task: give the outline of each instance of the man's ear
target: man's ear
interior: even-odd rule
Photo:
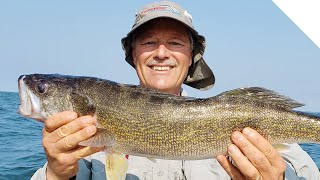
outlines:
[[[135,67],[136,65],[136,58],[135,54],[136,54],[134,50],[132,50],[132,60]]]
[[[193,58],[193,51],[191,51],[191,56],[189,64],[189,68],[192,64]]]

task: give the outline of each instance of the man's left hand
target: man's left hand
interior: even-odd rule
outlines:
[[[266,180],[267,179],[281,180],[284,178],[283,175],[286,168],[286,165],[282,157],[268,141],[256,131],[250,128],[244,128],[242,132],[236,131],[231,134],[231,139],[235,143],[230,145],[227,150],[229,155],[232,159],[236,166],[234,166],[224,155],[219,155],[217,158],[221,166],[222,166],[232,179]]]

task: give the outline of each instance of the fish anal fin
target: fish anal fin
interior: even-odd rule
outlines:
[[[79,145],[85,146],[98,147],[108,146],[109,147],[114,145],[116,141],[114,137],[114,135],[103,129],[98,128],[96,134],[91,138],[86,140],[79,143]]]
[[[77,112],[79,116],[89,115],[93,116],[96,110],[96,107],[92,99],[89,97],[85,95],[80,94],[76,92],[71,92],[71,94],[70,94],[73,106],[73,111]]]
[[[126,173],[128,169],[128,161],[123,154],[115,153],[107,153],[106,155],[106,159],[105,166],[106,176],[108,180],[125,180],[126,176]]]
[[[281,107],[289,110],[303,106],[305,105],[303,104],[302,104],[290,98],[268,89],[260,87],[250,87],[246,88],[240,88],[224,92],[216,96],[216,98],[227,98],[231,97],[236,98],[243,98],[248,99],[253,101],[257,101],[274,106]]]
[[[157,163],[157,160],[155,158],[151,157],[148,157],[146,158],[154,163]]]

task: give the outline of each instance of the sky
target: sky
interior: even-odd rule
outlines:
[[[134,20],[134,16],[138,9],[152,0],[128,1],[108,1],[96,0],[92,1],[74,0],[65,1],[61,0],[50,1],[30,0],[13,0],[0,2],[0,91],[17,92],[17,79],[21,74],[42,73],[55,73],[73,75],[92,76],[128,84],[139,84],[138,78],[133,68],[126,63],[120,41],[130,30]],[[192,15],[195,28],[201,34],[205,36],[207,45],[204,56],[207,63],[213,70],[216,77],[215,87],[207,91],[200,91],[184,86],[189,96],[204,98],[214,96],[224,91],[242,87],[258,86],[273,90],[307,105],[296,110],[320,112],[320,85],[319,81],[320,73],[320,49],[271,1],[229,1],[197,1],[175,0]]]

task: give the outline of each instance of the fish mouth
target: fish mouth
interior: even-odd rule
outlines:
[[[44,122],[44,118],[45,117],[41,116],[41,102],[39,98],[30,90],[25,82],[25,80],[26,76],[24,75],[19,77],[18,82],[19,95],[20,99],[20,104],[17,112],[23,116],[30,118],[35,119],[39,121]]]

